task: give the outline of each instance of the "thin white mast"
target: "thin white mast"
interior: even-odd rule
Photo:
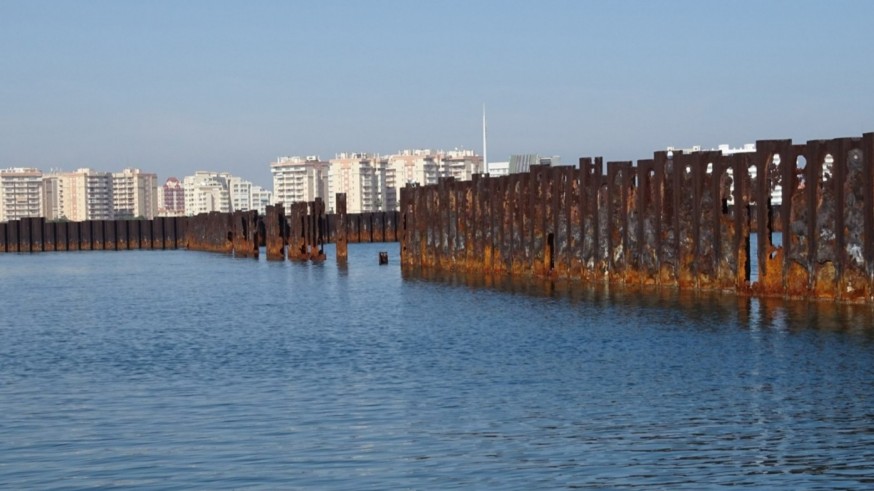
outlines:
[[[487,174],[489,173],[489,166],[487,156],[487,129],[485,109],[485,105],[483,104],[482,124],[483,150],[483,161],[484,165],[483,172]]]

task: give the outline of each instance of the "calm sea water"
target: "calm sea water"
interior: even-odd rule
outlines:
[[[871,489],[874,485],[874,324],[870,309],[647,291],[626,293],[548,283],[501,283],[471,278],[424,278],[399,271],[396,244],[352,245],[347,269],[330,260],[322,264],[273,263],[184,251],[80,252],[0,255],[0,487],[11,489],[551,489],[705,489],[731,486],[761,489]],[[391,265],[377,266],[378,250],[389,250]]]

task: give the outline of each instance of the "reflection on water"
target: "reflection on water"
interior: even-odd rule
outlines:
[[[391,250],[389,266],[378,266],[377,253],[385,244],[351,245],[348,264],[272,263],[181,251],[91,252],[0,256],[0,297],[6,302],[0,321],[0,486],[12,489],[126,488],[141,489],[557,489],[696,489],[730,486],[757,489],[870,489],[874,483],[874,323],[868,307],[767,300],[662,289],[623,290],[547,281],[402,273]]]

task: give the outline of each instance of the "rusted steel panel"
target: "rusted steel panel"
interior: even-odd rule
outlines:
[[[481,174],[478,181],[477,192],[477,207],[478,223],[477,228],[479,233],[478,242],[478,246],[479,250],[477,256],[478,260],[475,265],[477,270],[486,273],[490,272],[493,258],[491,215],[491,197],[489,193],[489,184],[490,178],[485,174]]]
[[[624,162],[620,164],[618,186],[619,210],[619,217],[618,224],[621,231],[619,235],[619,248],[615,251],[614,260],[616,267],[615,281],[625,283],[638,284],[639,280],[634,272],[629,271],[629,262],[632,250],[631,237],[632,233],[629,229],[636,228],[636,218],[634,213],[635,207],[634,176],[635,170],[631,162]]]
[[[374,213],[370,212],[366,212],[361,214],[360,223],[360,236],[362,242],[374,242]]]
[[[459,256],[457,262],[457,268],[463,271],[468,271],[476,257],[474,252],[475,248],[475,230],[476,224],[475,219],[474,190],[474,186],[472,181],[459,183],[460,192],[459,203],[459,214],[461,217],[460,224],[463,247],[459,252]]]
[[[177,237],[178,233],[175,227],[176,221],[171,217],[157,217],[154,219],[162,221],[163,233],[163,243],[165,249],[177,249]]]
[[[517,197],[514,192],[515,181],[512,175],[496,177],[496,205],[498,213],[496,226],[499,230],[500,241],[497,245],[498,262],[495,266],[498,273],[505,274],[512,273],[512,265],[514,250],[514,225],[516,210]]]
[[[105,250],[105,225],[104,220],[90,220],[91,232],[91,236],[92,250]]]
[[[407,228],[408,222],[408,218],[411,219],[409,205],[409,185],[400,189],[399,207],[400,211],[399,231],[400,237],[400,259],[402,266],[411,266],[409,248],[409,237]]]
[[[863,170],[864,164],[863,141],[859,138],[842,138],[837,142],[839,159],[834,160],[838,166],[835,178],[837,187],[840,192],[838,203],[843,209],[836,226],[838,232],[839,246],[838,253],[840,266],[838,284],[838,290],[841,301],[851,303],[865,303],[870,296],[869,282],[864,255],[865,210],[866,206],[865,193],[866,182]]]
[[[303,222],[300,203],[291,203],[287,217],[288,227],[288,250],[287,255],[289,260],[303,260],[303,253],[302,249],[304,248],[302,241],[303,233]]]
[[[143,248],[142,243],[142,234],[141,230],[142,220],[132,220],[127,223],[128,235],[128,249],[139,249]]]
[[[126,250],[130,249],[128,241],[129,239],[128,228],[128,220],[119,219],[114,221],[113,225],[115,229],[115,242],[117,250]]]
[[[428,197],[423,187],[418,187],[415,192],[415,206],[418,217],[416,222],[417,230],[417,243],[419,251],[418,263],[424,267],[433,267],[430,244],[433,239],[429,236],[431,230],[429,224],[432,220]]]
[[[750,289],[751,268],[750,229],[750,190],[751,184],[749,174],[749,169],[753,162],[752,157],[748,154],[737,154],[732,156],[732,160],[735,191],[734,217],[735,221],[735,257],[737,257],[737,275],[735,287],[738,292],[749,293]]]
[[[573,182],[576,177],[575,168],[568,166],[562,166],[557,169],[555,200],[556,206],[554,214],[556,224],[555,239],[555,254],[554,269],[556,277],[567,279],[571,277],[572,251],[573,242],[571,220],[575,210],[573,204]]]
[[[682,190],[682,168],[677,161],[683,153],[675,151],[670,156],[662,152],[655,152],[655,158],[658,166],[659,159],[664,158],[664,175],[662,201],[663,214],[660,265],[660,284],[667,286],[679,285],[680,249],[680,203]]]
[[[81,222],[77,222],[79,227],[79,250],[93,250],[92,241],[92,221],[83,221]]]
[[[617,273],[617,255],[621,254],[621,235],[622,231],[621,222],[621,167],[619,162],[607,162],[607,174],[603,189],[604,195],[603,203],[605,220],[603,224],[603,235],[605,244],[603,259],[608,281],[616,281],[619,277]]]
[[[234,241],[233,222],[231,214],[216,212],[211,212],[190,217],[187,227],[185,241],[188,249],[211,252],[216,252],[228,254],[233,253],[234,247]],[[144,248],[148,247],[154,243],[152,235],[153,227],[147,222],[143,222],[141,230],[141,242]]]
[[[52,222],[51,224],[54,229],[54,251],[68,251],[67,223],[63,222]]]
[[[269,205],[266,207],[265,226],[266,236],[265,241],[266,257],[268,261],[280,261],[285,260],[285,222],[284,209],[281,203],[277,205]]]
[[[313,242],[313,214],[312,205],[309,201],[305,203],[301,203],[301,218],[303,237],[301,255],[302,255],[301,259],[306,260],[310,259],[311,250],[311,246]]]
[[[318,196],[312,204],[313,214],[314,219],[313,224],[314,228],[313,233],[313,240],[311,250],[310,259],[314,261],[322,261],[327,258],[324,252],[325,236],[325,219],[326,207],[324,201]]]
[[[18,252],[32,252],[31,243],[31,222],[27,217],[22,219],[18,220]]]
[[[43,244],[43,240],[44,218],[38,217],[33,217],[26,219],[30,221],[31,235],[31,252],[44,252]]]
[[[546,215],[545,210],[547,206],[546,200],[548,183],[544,170],[544,166],[537,165],[531,167],[529,186],[532,222],[531,227],[532,234],[530,240],[531,261],[528,266],[529,274],[542,275],[546,273],[544,266],[545,254]]]
[[[582,212],[583,208],[582,199],[583,195],[581,186],[582,182],[582,174],[584,171],[580,165],[580,168],[571,168],[568,183],[567,194],[568,192],[568,209],[567,213],[568,227],[567,261],[568,267],[568,277],[572,279],[578,280],[582,279],[584,264],[582,257],[582,246],[583,242],[582,229]]]
[[[431,229],[430,236],[433,241],[429,243],[429,247],[433,256],[433,266],[439,269],[447,269],[451,267],[451,262],[447,256],[449,252],[448,243],[448,218],[446,214],[446,205],[448,202],[448,193],[447,178],[439,178],[435,188],[429,193],[429,207],[431,213],[430,228]]]
[[[693,176],[697,190],[695,236],[697,260],[695,266],[696,284],[699,289],[708,290],[717,288],[717,278],[718,262],[721,240],[721,229],[719,220],[721,215],[719,178],[718,169],[722,157],[720,152],[699,152]]]
[[[508,270],[512,275],[517,276],[523,271],[526,258],[526,241],[528,220],[526,220],[528,204],[527,194],[526,179],[527,174],[514,174],[510,176],[510,192],[512,196],[513,216],[513,222],[510,227],[511,231],[510,249],[509,253]]]
[[[372,236],[373,242],[385,242],[385,211],[379,211],[377,212],[373,212],[372,217]]]
[[[336,193],[336,200],[337,211],[336,220],[336,254],[338,260],[346,260],[348,257],[348,241],[347,199],[345,193]],[[402,189],[402,196],[405,194]]]
[[[348,225],[348,243],[358,243],[362,242],[361,237],[360,228],[361,230],[361,216],[360,212],[355,214],[347,214]]]
[[[47,221],[43,219],[42,221],[43,235],[42,239],[43,243],[43,250],[47,252],[52,252],[56,251],[57,229],[55,222]]]
[[[440,219],[439,190],[432,188],[424,193],[424,208],[426,215],[425,231],[426,241],[426,250],[424,259],[429,267],[434,268],[438,268],[441,266],[439,253],[440,249]]]
[[[677,284],[682,290],[696,287],[695,265],[697,252],[696,247],[694,225],[698,223],[694,215],[696,207],[694,203],[696,199],[696,193],[692,177],[693,168],[697,160],[693,155],[681,154],[674,154],[675,210],[675,219],[677,239]]]
[[[732,181],[734,174],[731,164],[731,158],[727,156],[720,156],[714,163],[712,175],[712,189],[714,194],[713,209],[714,222],[713,226],[716,231],[716,241],[714,245],[715,259],[715,268],[713,282],[713,288],[721,290],[730,290],[734,288],[736,277],[736,267],[737,263],[735,242],[736,234],[733,215],[735,209],[732,205]]]
[[[116,237],[116,226],[114,220],[103,220],[104,250],[117,250]]]
[[[512,270],[512,265],[514,250],[514,222],[517,215],[517,205],[518,201],[514,193],[516,181],[513,176],[504,176],[498,178],[499,186],[499,204],[501,212],[500,218],[501,234],[500,255],[501,259],[499,269],[501,273],[510,273]]]
[[[177,248],[187,248],[187,238],[188,236],[187,231],[190,220],[190,217],[181,216],[179,217],[174,217],[176,231],[177,237]]]
[[[326,243],[336,243],[337,237],[336,229],[337,217],[337,213],[327,213],[326,216]]]
[[[81,245],[82,241],[81,234],[82,234],[81,227],[81,222],[66,222],[67,236],[67,246],[68,250],[72,251],[76,251],[81,250]]]
[[[602,162],[600,158],[593,159],[587,158],[580,161],[583,168],[581,173],[582,230],[583,235],[582,258],[584,266],[583,279],[590,282],[597,282],[603,280],[603,276],[599,271],[600,266],[599,257],[600,245],[599,238],[599,215],[598,206],[601,177]]]
[[[158,217],[149,221],[146,221],[146,223],[150,223],[151,227],[151,244],[152,249],[159,250],[164,249],[164,239],[163,222]]]
[[[596,162],[596,167],[591,184],[593,188],[592,190],[593,202],[592,206],[594,243],[592,266],[592,280],[600,282],[609,280],[607,259],[609,255],[607,237],[609,232],[608,219],[607,215],[609,206],[607,191],[607,176],[599,171],[603,166]]]
[[[421,218],[419,209],[417,209],[419,188],[418,186],[408,186],[407,195],[407,212],[405,218],[405,227],[408,237],[407,256],[409,264],[415,267],[421,267],[421,251],[419,227]]]
[[[638,160],[637,172],[638,184],[636,192],[637,225],[635,234],[637,243],[632,265],[639,272],[641,285],[655,285],[658,281],[658,233],[655,225],[660,221],[659,199],[657,195],[660,191],[655,170],[655,161],[652,159]]]
[[[784,270],[784,282],[786,295],[791,298],[806,298],[809,294],[811,264],[810,259],[810,242],[808,234],[808,202],[810,182],[808,176],[804,145],[791,145],[791,149],[781,150],[781,161],[785,152],[789,156],[783,169],[783,179],[782,216],[784,220],[782,240],[785,257]]]
[[[781,168],[785,163],[779,153],[792,144],[787,140],[764,140],[757,142],[755,158],[756,171],[754,200],[756,212],[756,226],[759,267],[759,274],[757,292],[762,295],[775,296],[784,294],[784,270],[785,260],[783,248],[779,248],[774,245],[772,235],[780,225],[775,221],[774,207],[772,200],[772,192],[775,186],[779,185],[783,175]]]
[[[874,302],[874,131],[863,135],[862,147],[863,171],[863,187],[864,205],[863,209],[864,217],[863,254],[865,262],[865,270],[868,277],[868,302]]]
[[[0,253],[7,252],[7,222],[0,222]]]
[[[507,213],[504,203],[506,180],[500,177],[494,177],[490,176],[488,181],[490,201],[491,225],[492,230],[491,234],[493,238],[492,247],[492,256],[491,271],[497,274],[503,274],[506,270],[504,254],[505,247],[504,224],[504,219]]]
[[[826,162],[827,157],[831,157],[829,141],[816,140],[807,142],[808,161],[806,166],[810,168],[811,195],[808,207],[811,219],[808,224],[811,229],[811,262],[812,296],[821,299],[834,299],[836,291],[835,244],[835,201],[833,171],[831,163]]]
[[[399,216],[399,211],[395,210],[387,211],[385,215],[385,227],[386,232],[385,242],[398,242],[399,240],[398,230]]]
[[[7,252],[27,252],[21,250],[21,228],[19,219],[7,222]]]

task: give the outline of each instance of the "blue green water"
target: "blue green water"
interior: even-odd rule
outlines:
[[[869,489],[874,487],[874,324],[870,309],[652,291],[622,292],[546,283],[490,283],[478,278],[427,278],[400,272],[396,244],[351,245],[348,267],[341,268],[331,259],[322,264],[272,263],[184,251],[80,252],[0,255],[0,487],[8,489],[632,489],[705,489],[731,486],[754,489]],[[377,265],[378,250],[389,250],[390,265]]]

